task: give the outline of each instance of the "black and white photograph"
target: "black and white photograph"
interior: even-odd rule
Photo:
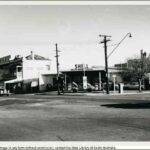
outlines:
[[[81,4],[54,3],[36,5],[36,3],[30,4],[2,4],[0,3],[0,142],[7,141],[55,141],[59,142],[66,141],[73,141],[122,142],[150,142],[150,4],[115,4],[112,2],[106,4],[98,3],[99,4],[84,2]]]

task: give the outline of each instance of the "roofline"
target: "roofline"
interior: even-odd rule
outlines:
[[[97,71],[105,71],[105,68],[101,69],[103,68],[99,69],[98,68],[92,69],[93,68],[89,69],[85,69],[86,72],[90,71],[88,72]],[[61,70],[61,72],[83,72],[85,70],[79,70],[72,69],[68,70]],[[113,67],[109,67],[108,70],[114,70],[118,71],[116,70],[121,71],[121,69],[119,68]]]
[[[18,62],[23,62],[23,59],[21,58],[19,59],[15,59],[17,60],[12,59],[14,60],[9,60],[8,62],[1,64],[0,65],[1,66],[3,66],[11,64]]]
[[[61,70],[60,72],[83,72],[84,70]],[[85,72],[89,72],[96,71],[94,72],[99,71],[106,71],[103,69],[104,70],[97,69],[99,70],[85,70],[85,71]]]

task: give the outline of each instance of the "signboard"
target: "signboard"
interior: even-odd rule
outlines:
[[[8,63],[10,59],[11,56],[9,55],[1,58],[0,59],[0,65],[3,64]]]
[[[88,69],[88,64],[75,64],[75,70],[83,70]]]
[[[87,76],[83,76],[83,88],[84,90],[87,89]]]
[[[31,87],[35,87],[38,86],[38,81],[32,81],[31,86]]]

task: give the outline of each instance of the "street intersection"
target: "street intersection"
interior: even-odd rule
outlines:
[[[87,95],[53,95],[48,94],[42,95],[27,94],[23,95],[13,95],[0,97],[0,141],[150,141],[150,94],[109,95],[101,95],[96,94],[91,96]]]

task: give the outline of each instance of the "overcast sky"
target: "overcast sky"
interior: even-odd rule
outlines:
[[[141,49],[149,53],[150,51],[150,6],[125,6],[127,5],[119,6],[114,6],[106,5],[108,6],[96,5],[94,6],[90,5],[78,6],[80,5],[64,6],[58,6],[50,5],[41,6],[28,5],[18,6],[12,5],[14,6],[0,6],[0,52],[1,56],[12,54],[28,55],[31,50],[38,54],[52,59],[52,64],[54,68],[55,64],[55,43],[58,43],[59,50],[61,50],[60,55],[60,69],[73,68],[75,64],[86,63],[90,66],[95,65],[104,65],[104,53],[103,44],[98,43],[103,39],[98,36],[101,34],[111,35],[111,41],[107,44],[112,45],[117,43],[129,32],[131,32],[133,37],[131,38],[127,37],[111,56],[109,59],[109,65],[124,62],[127,58],[132,57],[139,54]],[[109,46],[108,49],[108,54],[115,47]]]

